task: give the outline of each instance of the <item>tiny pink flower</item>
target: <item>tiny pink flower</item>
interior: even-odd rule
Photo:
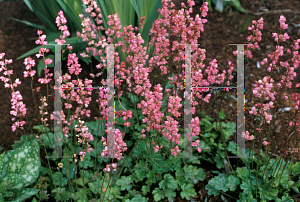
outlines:
[[[265,146],[267,146],[269,143],[266,141],[265,140],[262,144]]]

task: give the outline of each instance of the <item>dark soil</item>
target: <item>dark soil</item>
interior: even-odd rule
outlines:
[[[285,43],[279,43],[286,48],[290,46],[294,40],[300,38],[300,28],[293,25],[300,23],[300,18],[299,14],[300,2],[296,0],[283,1],[277,0],[272,1],[256,0],[251,1],[245,0],[241,2],[242,7],[252,12],[248,14],[238,13],[228,8],[222,13],[216,11],[208,12],[206,18],[208,21],[204,26],[204,31],[201,35],[199,42],[202,48],[206,49],[206,56],[205,65],[208,66],[210,61],[216,58],[218,62],[220,69],[225,69],[229,60],[236,64],[236,57],[231,53],[236,50],[236,46],[230,46],[229,43],[248,43],[246,37],[253,33],[247,30],[253,20],[257,21],[260,17],[264,17],[264,28],[262,31],[262,40],[259,44],[261,49],[252,51],[253,57],[251,60],[245,59],[245,98],[247,101],[245,105],[246,128],[252,135],[255,130],[255,122],[254,117],[248,113],[249,109],[259,101],[252,95],[252,84],[267,75],[265,65],[258,69],[256,64],[266,58],[268,54],[274,51],[277,44],[275,43],[271,33],[275,32],[279,32],[279,19],[280,15],[284,15],[287,19],[286,23],[290,28],[286,30],[291,38]],[[27,111],[26,117],[31,127],[41,124],[39,114],[34,103],[31,88],[31,80],[23,77],[23,72],[26,68],[23,64],[23,59],[15,60],[21,55],[35,47],[36,47],[35,41],[38,37],[35,28],[23,24],[5,17],[12,17],[41,25],[43,23],[28,8],[22,0],[15,0],[13,1],[6,1],[0,4],[1,21],[0,22],[0,53],[5,52],[5,59],[13,59],[13,63],[7,67],[14,70],[12,77],[13,82],[17,77],[21,80],[22,84],[15,89],[20,91],[23,97],[23,101],[26,105]],[[23,135],[33,133],[26,123],[24,130],[18,129],[13,133],[11,129],[13,115],[10,115],[11,107],[11,90],[2,86],[0,93],[3,97],[0,100],[0,114],[2,118],[0,120],[0,145],[3,149],[0,153],[12,149],[11,145]],[[275,121],[274,127],[272,127],[270,136],[271,140],[270,144],[272,149],[276,141],[278,141],[275,151],[272,152],[273,157],[283,154],[286,146],[286,142],[292,132],[291,128],[287,127],[289,121],[295,112],[292,107],[291,93],[298,93],[293,89],[287,89],[284,91],[289,97],[289,103],[286,101],[279,103],[277,110],[286,107],[291,107],[290,111],[282,112],[278,112]],[[223,109],[226,115],[226,122],[236,122],[236,100],[226,100],[218,98],[208,111],[207,114],[216,118],[219,111]],[[197,194],[195,201],[205,201],[206,196],[209,201],[217,202],[223,200],[219,197],[208,196],[205,187],[209,179],[213,177],[211,171],[215,169],[213,166],[208,165],[205,169],[207,176],[206,180],[198,184],[196,188]],[[33,88],[41,87],[40,93],[34,93],[35,99],[40,106],[40,95],[47,96],[47,91],[46,86],[39,83],[37,74],[33,80]],[[54,93],[53,88],[48,87],[48,111],[52,113],[54,101]],[[80,61],[83,68],[83,73],[78,77],[82,79],[86,78],[91,79],[88,75],[91,72],[89,67]],[[197,115],[201,118],[201,111],[207,110],[208,104],[200,102],[201,105],[197,108]],[[89,108],[92,112],[91,117],[98,116],[97,107],[94,100]],[[289,147],[294,147],[299,138],[299,134],[295,132]],[[277,82],[281,79],[282,68],[279,74],[272,73],[273,79]],[[199,13],[201,3],[196,5],[192,17]],[[259,138],[259,142],[255,142],[255,149],[259,150],[262,140]],[[240,161],[236,159],[231,159],[231,162],[235,168]],[[300,82],[300,78],[298,75],[293,82],[293,86]],[[246,141],[246,148],[250,148],[252,142]],[[300,156],[297,152],[294,159],[299,162]],[[231,95],[236,96],[236,90],[230,90]],[[175,201],[185,201],[178,195]],[[259,13],[265,8],[269,9],[269,12]],[[286,61],[287,57],[281,57],[279,61]],[[36,59],[36,65],[40,61],[34,56],[30,56]],[[84,121],[93,121],[93,118],[88,118]],[[96,60],[92,64],[95,70]],[[228,197],[224,196],[229,201],[234,201]],[[260,133],[259,137],[266,137]],[[176,1],[178,7],[180,0]],[[78,106],[74,105],[73,110]],[[54,72],[51,68],[49,72]],[[287,11],[284,9],[291,9]]]

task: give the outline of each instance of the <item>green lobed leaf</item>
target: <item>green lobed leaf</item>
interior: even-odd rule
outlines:
[[[189,165],[184,167],[185,175],[186,180],[191,180],[195,183],[194,184],[198,183],[199,180],[203,181],[206,177],[206,176],[203,170],[191,165]]]
[[[99,120],[96,121],[86,122],[84,125],[88,127],[89,130],[88,131],[94,136],[103,136],[104,131],[105,133],[105,129],[102,123],[101,125]]]
[[[299,188],[300,186],[300,180],[299,180],[294,184],[293,185],[293,186]]]
[[[205,186],[206,191],[207,189],[208,191],[208,195],[212,195],[217,196],[221,193],[220,192],[218,189],[216,189],[214,185],[208,184]]]
[[[249,194],[252,193],[252,189],[254,189],[253,185],[251,188],[250,179],[246,179],[242,181],[241,186],[240,184],[241,189],[243,189],[245,193]]]
[[[185,199],[190,200],[190,198],[195,196],[197,193],[196,194],[194,187],[193,189],[193,185],[188,183],[189,184],[184,184],[181,186],[182,192],[181,190],[180,194],[182,198],[187,198]]]
[[[245,180],[249,178],[249,170],[247,168],[243,167],[238,167],[237,169],[237,173],[238,177],[242,179],[243,180]]]
[[[65,158],[63,159],[62,160],[63,165],[62,170],[62,174],[66,176],[70,175],[68,176],[70,177],[68,178],[73,179],[74,175],[74,171],[76,166],[74,165],[76,164],[71,162],[67,163],[67,158]]]
[[[281,171],[277,173],[279,174],[275,175],[275,171],[273,175],[275,177],[276,175],[276,178],[274,182],[275,185],[276,183],[277,187],[280,181],[281,186],[285,188],[285,186],[289,179],[289,170],[287,169],[286,168],[283,172]]]
[[[263,199],[268,199],[268,201],[270,200],[274,200],[277,196],[279,192],[279,190],[275,189],[270,189],[272,190],[268,189],[265,189],[263,193],[261,190],[260,194],[260,198]]]
[[[91,183],[88,183],[89,187],[90,190],[96,195],[99,193],[100,189],[100,188],[102,185],[102,180],[98,177],[96,181]]]
[[[75,193],[71,193],[72,198],[75,199],[76,202],[84,202],[88,201],[88,197],[84,189],[79,189],[79,191],[74,194]]]
[[[91,157],[90,153],[86,153],[86,155],[84,159],[84,163],[80,161],[79,164],[80,168],[83,168],[84,166],[84,169],[87,169],[88,167],[93,168],[94,166],[94,160],[91,159]]]
[[[145,196],[149,191],[150,193],[150,186],[143,185],[142,187],[142,191]]]
[[[177,187],[177,183],[173,176],[170,174],[165,174],[164,176],[164,180],[162,180],[159,184],[160,188],[165,189],[176,189]]]
[[[49,128],[42,125],[37,125],[32,128],[35,129],[39,131],[40,132],[48,132],[51,130]]]
[[[231,175],[227,178],[227,182],[226,185],[230,190],[231,191],[235,191],[237,187],[240,183],[240,182],[239,178],[232,175]]]
[[[164,196],[168,198],[169,201],[174,201],[174,197],[176,197],[176,192],[174,190],[170,189],[165,189],[164,192]]]
[[[135,180],[136,182],[141,181],[144,179],[149,168],[148,167],[147,162],[143,161],[140,160],[139,163],[136,163],[134,171],[136,179],[135,177]]]
[[[224,119],[226,116],[223,110],[222,109],[220,113],[219,111],[219,117],[220,119]]]
[[[228,145],[227,150],[234,154],[237,154],[237,143],[236,142],[230,141]]]
[[[152,191],[153,196],[155,201],[161,201],[164,197],[163,191],[157,187]]]
[[[118,187],[119,185],[121,188],[121,190],[130,190],[132,187],[131,183],[132,181],[131,176],[127,176],[126,178],[126,176],[122,176],[120,180],[119,178],[116,183]]]
[[[55,200],[58,201],[68,201],[70,198],[70,192],[68,192],[64,189],[66,188],[62,188],[58,187],[57,188],[52,190],[51,193],[51,194],[54,193],[55,195]],[[73,192],[72,194],[74,194]]]
[[[63,177],[63,174],[60,172],[56,172],[53,174],[53,178],[56,185],[57,186],[63,187],[68,184],[68,182],[67,178]]]
[[[219,142],[218,144],[218,148],[219,150],[218,151],[224,150],[224,146],[223,142]]]
[[[41,139],[42,144],[46,144],[44,145],[49,148],[53,148],[54,146],[54,134],[50,132],[46,133],[44,133],[38,137]]]
[[[280,199],[279,198],[275,199],[275,202],[294,202],[294,201],[291,197],[290,198],[286,192],[285,196],[281,196],[283,197]]]
[[[41,175],[45,175],[49,173],[50,173],[50,169],[47,167],[45,167],[41,166],[40,171]]]
[[[209,137],[210,144],[211,144],[216,147],[219,146],[215,143],[215,139],[211,137],[210,139]]]
[[[217,176],[213,178],[207,183],[212,186],[217,190],[223,190],[221,191],[226,192],[228,191],[228,187],[226,186],[225,186],[227,182],[226,178],[223,176]]]
[[[150,185],[154,183],[156,183],[157,179],[156,181],[155,172],[153,170],[149,170],[147,174],[146,173],[147,179],[146,184]]]
[[[74,180],[75,183],[82,186],[83,188],[85,184],[89,182],[87,178],[84,178],[84,180],[81,178],[77,178],[79,179]]]
[[[252,193],[248,194],[247,194],[244,192],[240,194],[240,199],[236,202],[246,202],[244,201],[251,202],[257,202],[257,199],[253,198],[253,197]]]
[[[140,194],[136,194],[138,195],[134,195],[134,197],[129,201],[132,202],[147,202],[147,200],[144,196],[143,198]]]
[[[190,158],[188,159],[188,163],[199,164],[201,164],[199,159],[195,157]],[[201,147],[200,147],[201,149],[203,148]],[[178,157],[177,159],[179,159]]]
[[[223,158],[219,155],[221,154],[215,154],[215,156],[214,160],[218,169],[220,169],[224,168],[224,164],[223,160],[224,156]]]
[[[295,163],[291,165],[291,170],[293,175],[298,175],[296,174],[300,173],[300,163],[298,162]],[[299,185],[300,187],[300,182]]]
[[[252,186],[255,185],[253,186],[258,186],[262,183],[264,182],[259,178],[260,177],[256,178],[256,173],[255,175],[256,171],[257,170],[251,170],[252,173],[255,173],[253,174],[251,174],[250,178],[252,181],[251,180],[252,184]]]

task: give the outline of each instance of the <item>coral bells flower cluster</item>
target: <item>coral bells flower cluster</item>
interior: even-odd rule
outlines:
[[[114,148],[113,147],[114,151],[115,152],[113,157],[111,158],[117,158],[115,159],[121,160],[122,158],[122,153],[120,152],[123,152],[127,150],[127,146],[125,142],[123,140],[122,134],[120,130],[119,129],[115,129],[115,134],[114,141],[115,139]],[[104,147],[105,145],[105,149],[101,152],[101,156],[106,156],[108,152],[107,144],[107,140],[102,136],[101,142],[102,140],[103,142]]]
[[[113,163],[111,165],[109,164],[105,166],[107,167],[102,170],[105,172],[109,172],[112,170],[110,168],[112,167],[114,172],[115,170],[116,172],[117,168],[116,170],[117,164]],[[104,192],[107,190],[104,188],[106,190]]]
[[[244,132],[243,131],[241,136],[247,140],[254,140],[255,137],[253,135],[249,136],[249,131],[246,131],[246,133]]]
[[[107,119],[107,101],[108,89],[106,88],[99,88],[99,93],[98,91],[99,99],[96,99],[96,102],[99,103],[99,107],[100,115],[103,117],[95,117],[95,120],[103,118],[101,119]]]
[[[275,85],[273,85],[274,81],[271,77],[267,76],[262,79],[264,80],[255,81],[253,92],[254,96],[260,99],[269,101],[268,103],[264,104],[259,103],[252,107],[249,113],[255,115],[262,115],[265,117],[266,123],[270,124],[270,122],[272,119],[272,115],[267,112],[271,110],[269,109],[275,107],[273,102],[278,102],[275,98],[277,92],[275,91],[271,92],[271,89],[277,87],[278,90],[282,89],[278,98],[282,98],[288,100],[288,96],[284,92],[282,95],[282,91],[284,87],[292,88],[292,81],[297,75],[295,71],[299,66],[300,58],[300,54],[298,54],[299,45],[300,39],[294,40],[294,44],[290,46],[297,51],[293,51],[293,59],[292,57],[293,67],[287,61],[279,63],[281,67],[286,69],[285,74],[287,75],[283,75],[281,80]],[[278,63],[279,57],[284,55],[284,47],[278,45],[273,53],[267,54],[271,61],[267,70],[269,72],[276,70],[278,70]],[[287,33],[282,34],[278,36],[278,33],[272,33],[272,37],[274,37],[274,41],[278,43],[280,41],[285,42],[289,37]],[[261,41],[261,34],[258,29],[253,32],[257,37],[250,36],[246,39],[254,41]],[[284,30],[288,28],[288,25],[284,23],[286,21],[285,17],[281,15],[279,20],[280,28]],[[299,108],[299,97],[293,93],[292,96],[295,103],[293,106],[297,111]],[[260,30],[262,27],[262,22],[263,24],[262,17],[258,25],[254,20],[253,22]],[[260,65],[264,65],[268,62],[268,58],[264,58]],[[248,48],[259,48],[257,43],[251,46],[248,45]],[[246,54],[248,58],[252,57],[250,50],[248,50]],[[249,139],[249,133],[245,133],[247,134],[241,134],[247,139]],[[268,141],[264,141],[262,144],[266,146],[270,143]],[[292,120],[289,124],[290,127],[296,124]],[[286,49],[287,54],[291,54],[292,52],[290,49]],[[248,28],[250,30],[254,30],[254,25]],[[296,84],[295,87],[299,89],[300,84]],[[255,130],[260,130],[260,127]],[[263,122],[259,125],[262,126]]]
[[[21,81],[17,78],[14,83],[12,83],[10,75],[13,74],[13,70],[8,70],[6,67],[7,64],[11,64],[12,63],[12,59],[8,60],[6,58],[3,62],[3,58],[5,55],[5,53],[0,53],[0,72],[2,72],[4,70],[3,74],[9,77],[7,78],[1,75],[0,79],[5,83],[5,88],[11,88],[12,92],[12,96],[11,103],[12,107],[10,107],[14,110],[10,111],[10,114],[16,116],[21,114],[24,117],[26,114],[26,110],[27,112],[26,105],[20,100],[23,100],[22,96],[19,91],[15,91],[14,88],[21,84]],[[22,127],[25,123],[25,121],[18,121],[12,124],[12,132],[16,131],[17,128]],[[8,84],[8,81],[10,81],[10,84]]]
[[[102,16],[100,8],[97,7],[97,3],[94,1],[83,1],[84,4],[88,6],[88,8],[84,11],[88,14],[89,14],[89,12],[91,17],[95,17],[96,15],[96,18],[94,18],[95,21],[98,26],[97,26],[93,23],[89,17],[83,19],[82,23],[81,25],[83,26],[82,33],[78,32],[77,33],[77,37],[81,37],[83,41],[89,41],[87,49],[86,47],[87,53],[88,53],[92,52],[94,56],[97,55],[101,55],[102,53],[102,48],[98,51],[96,47],[98,47],[102,44],[107,44],[102,42],[106,40],[106,38],[104,35],[101,41],[100,39],[98,43],[94,41],[100,36],[97,34],[99,30],[104,30],[106,29],[102,26],[99,25],[104,21],[101,20]],[[88,55],[84,52],[80,54],[83,57],[88,57]],[[83,18],[83,14],[80,14],[78,17]],[[97,77],[100,76],[98,73]]]
[[[45,107],[49,106],[48,105],[46,102],[46,96],[44,96],[44,97],[40,99],[42,103],[42,104],[40,107],[39,105],[40,113],[42,116],[41,120],[44,125],[47,126],[49,125],[46,123],[48,120],[47,118],[43,118],[43,115],[47,115],[49,113],[46,111],[44,112]]]
[[[261,18],[256,22],[254,19],[252,22],[253,25],[250,27],[248,27],[248,30],[252,30],[255,37],[252,35],[248,36],[247,39],[250,43],[254,43],[255,44],[247,45],[247,47],[254,50],[259,48],[259,46],[257,42],[260,42],[261,40],[262,33],[259,31],[263,29],[263,18]],[[253,56],[250,50],[246,50],[245,53],[247,58],[251,59]],[[237,52],[238,51],[233,51],[233,55],[236,56]]]
[[[23,64],[26,65],[26,70],[31,70],[29,71],[24,71],[24,76],[25,78],[28,77],[28,74],[32,77],[35,75],[36,71],[31,69],[35,64],[35,59],[34,61],[31,57],[27,57],[27,59],[26,57]]]
[[[77,58],[75,53],[71,54],[69,54],[68,57],[68,61],[67,66],[68,64],[69,71],[71,75],[75,73],[75,75],[79,75],[82,69],[82,68],[79,67],[81,66],[78,62],[78,56]]]
[[[77,32],[77,36],[83,38],[83,41],[89,41],[87,53],[94,52],[93,55],[102,55],[101,48],[98,52],[96,47],[102,45],[124,36],[123,47],[122,51],[128,54],[126,60],[129,65],[129,70],[125,69],[124,63],[119,64],[120,60],[118,53],[115,53],[116,68],[117,70],[116,75],[120,76],[114,82],[117,89],[125,79],[128,86],[128,91],[131,92],[132,86],[134,91],[137,95],[141,95],[144,99],[138,105],[139,110],[143,106],[142,114],[147,115],[142,121],[147,124],[146,129],[148,132],[153,129],[162,133],[162,127],[161,123],[164,115],[161,111],[162,99],[162,94],[161,92],[163,88],[159,85],[154,86],[154,92],[150,91],[151,86],[148,75],[157,64],[161,70],[162,74],[167,74],[167,61],[164,57],[168,57],[170,50],[169,48],[170,44],[168,32],[171,28],[174,32],[174,36],[178,35],[182,38],[181,43],[187,42],[195,44],[200,36],[200,32],[203,31],[203,23],[207,23],[207,19],[201,19],[197,14],[195,20],[188,15],[193,12],[191,7],[195,5],[194,1],[188,1],[189,7],[185,12],[183,8],[180,12],[176,13],[174,9],[168,10],[176,5],[169,0],[162,0],[163,9],[158,10],[164,18],[155,20],[153,27],[150,32],[155,35],[152,40],[152,45],[155,44],[153,57],[149,61],[149,68],[144,67],[149,56],[146,53],[146,48],[141,45],[145,42],[139,33],[137,36],[132,32],[139,29],[131,26],[123,27],[123,33],[120,32],[122,26],[117,15],[108,16],[109,20],[108,25],[111,27],[106,30],[107,39],[103,36],[101,40],[97,34],[97,30],[103,30],[103,27],[92,24],[90,18],[84,18],[82,24],[84,28],[81,33]],[[86,12],[91,13],[90,17],[96,17],[96,21],[97,25],[102,24],[100,11],[94,1],[84,1],[84,4],[88,5]],[[99,102],[102,116],[105,118],[106,114],[106,109],[105,90],[99,90],[100,99],[96,100]],[[207,16],[208,6],[207,2],[201,7],[202,17]],[[210,82],[214,79],[221,83],[224,77],[224,71],[222,75],[215,76],[211,75]],[[192,47],[193,51],[197,51],[193,56],[195,59],[199,55],[203,54],[203,50]],[[178,62],[184,55],[184,51],[180,50]],[[179,117],[177,109],[173,109],[172,114]],[[177,82],[176,85],[183,89],[183,82]],[[177,44],[173,44],[172,51],[179,48]],[[204,66],[196,61],[193,61],[196,66]],[[142,130],[141,137],[145,137],[145,130]],[[99,64],[97,67],[99,69],[106,65]],[[129,44],[126,52],[125,41]],[[122,96],[122,91],[118,91],[118,96]],[[133,84],[130,78],[133,78],[136,85]],[[141,25],[142,27],[144,18],[141,18]],[[104,64],[106,59],[100,57]],[[186,26],[186,19],[189,23],[189,26]],[[207,102],[211,96],[206,96]],[[191,112],[195,113],[195,106]],[[82,53],[82,56],[87,56],[86,53]],[[214,70],[212,74],[218,74]],[[126,121],[125,126],[130,125]],[[83,19],[83,14],[79,16]],[[98,42],[94,41],[98,37]],[[193,102],[194,106],[198,102]],[[202,60],[206,57],[201,57]],[[127,117],[122,118],[126,120]],[[158,41],[161,43],[156,43]]]
[[[13,110],[9,113],[15,116],[17,116],[17,113],[20,112],[21,112],[23,117],[26,115],[26,105],[20,100],[24,100],[23,99],[19,91],[15,91],[17,92],[12,92],[12,97],[11,101],[12,107]],[[24,125],[25,123],[25,121],[20,121],[22,122],[16,121],[12,126],[12,130],[13,132],[18,128]]]
[[[293,93],[292,96],[292,100],[296,102],[296,103],[292,105],[295,109],[296,110],[300,109],[299,108],[300,102],[300,93]]]
[[[148,132],[153,129],[160,131],[163,126],[159,124],[161,122],[164,115],[160,110],[162,106],[162,101],[159,101],[163,99],[163,93],[161,93],[162,89],[161,87],[160,89],[160,84],[158,84],[158,85],[155,92],[148,90],[144,93],[146,101],[142,99],[141,103],[138,103],[137,106],[139,109],[142,108],[142,114],[148,116],[143,119],[143,123],[147,123],[147,125],[146,129]]]
[[[133,115],[132,111],[128,110],[126,112],[124,111],[120,112],[119,114],[123,116],[123,120],[126,121],[124,124],[125,127],[129,127],[131,123],[125,120],[129,120],[127,119],[132,118],[132,113]]]
[[[177,12],[173,9],[168,9],[174,7],[174,3],[167,4],[171,1],[167,0],[162,2],[162,9],[159,11],[163,18],[155,21],[150,33],[153,37],[149,44],[155,46],[154,50],[155,56],[149,60],[150,69],[151,69],[158,64],[161,70],[161,75],[168,73],[166,66],[167,62],[164,57],[169,57],[170,47],[170,42],[167,38],[170,34],[166,31],[172,28],[173,34],[181,39],[179,43],[197,44],[197,41],[200,36],[200,33],[204,31],[203,24],[207,22],[207,19],[202,19],[196,14],[195,20],[188,15],[192,12],[192,6],[195,5],[194,1],[188,0],[189,9],[187,10],[182,9]],[[179,139],[180,135],[178,134],[177,125],[178,123],[172,118],[167,115],[167,121],[165,121],[165,129],[171,133],[168,133],[162,130],[162,134],[177,143],[180,143]],[[215,69],[218,67],[215,60],[210,63],[211,68],[205,71],[208,75],[208,81],[203,85],[209,85],[209,83],[223,83],[225,71],[222,75],[214,76],[219,72]],[[193,62],[193,66],[197,68],[202,68],[206,67],[202,63],[205,58],[204,51],[196,46],[191,46]],[[179,117],[178,108],[180,107],[176,106],[181,101],[177,98],[173,99],[172,96],[169,100],[168,111],[172,116]],[[179,61],[184,59],[184,50],[179,49],[178,41],[174,41],[171,50],[174,51],[178,49],[178,56],[174,58],[174,61]],[[200,129],[196,123],[200,121],[197,116],[196,118],[192,120],[193,125],[192,136],[199,135]],[[169,83],[174,83],[180,90],[184,90],[183,82],[179,82],[177,78],[181,78],[183,74],[179,75],[175,74],[173,81]],[[197,77],[203,72],[200,69],[192,70],[197,75],[191,78],[196,80],[194,84],[202,86],[203,79],[202,78],[197,81]],[[207,2],[205,2],[200,9],[202,13],[202,18],[206,16],[208,11]],[[178,150],[174,149],[171,150],[173,155],[179,150],[177,146]],[[191,145],[196,146],[200,143],[198,140]],[[208,102],[210,94],[203,99]],[[195,114],[195,106],[192,109],[192,114]],[[184,64],[182,67],[176,65],[176,68],[185,68]],[[200,58],[200,62],[196,62],[196,58]],[[201,148],[197,148],[198,152],[201,152]],[[145,108],[146,107],[150,106],[143,103]],[[194,100],[193,107],[197,104]],[[171,17],[172,21],[168,21]],[[197,91],[193,89],[193,93]],[[161,43],[156,43],[157,40]]]
[[[70,34],[68,30],[68,27],[65,25],[67,22],[66,18],[64,16],[63,11],[60,11],[58,14],[58,15],[56,19],[56,23],[59,30],[61,31],[62,35],[60,37],[60,41],[59,39],[55,39],[55,42],[58,44],[62,44],[66,43],[65,37],[70,36]]]
[[[269,124],[272,119],[272,115],[267,113],[267,112],[270,108],[274,108],[273,103],[272,101],[275,101],[275,97],[277,93],[274,90],[273,94],[272,92],[270,92],[273,87],[273,84],[271,84],[275,81],[271,78],[271,79],[267,76],[263,78],[263,80],[256,81],[256,84],[254,84],[254,88],[255,87],[253,91],[254,96],[259,98],[261,99],[263,95],[264,100],[273,100],[268,103],[269,104],[263,104],[262,107],[263,107],[260,111],[259,109],[259,113],[262,113],[265,118],[267,123]],[[250,111],[250,115],[252,113],[257,113],[255,107]],[[261,103],[257,104],[254,105],[256,106],[261,106]],[[269,82],[270,80],[270,84]]]
[[[165,130],[161,132],[163,135],[177,144],[180,144],[179,138],[182,136],[179,134],[178,133],[179,129],[178,128],[178,122],[171,117],[169,116],[167,116],[167,121],[163,122],[165,123]],[[165,132],[166,129],[166,131],[170,131],[169,132]]]
[[[35,41],[35,43],[42,46],[40,49],[38,54],[36,54],[37,59],[38,58],[42,56],[44,57],[44,54],[49,52],[50,50],[43,47],[43,46],[49,44],[47,43],[49,42],[45,41],[46,37],[46,35],[44,35],[40,36],[40,35],[44,33],[40,30],[38,30],[37,33],[39,36],[39,39]],[[48,68],[47,70],[47,65],[51,64],[52,63],[52,59],[50,58],[48,58],[44,60],[45,66],[44,70],[45,74],[45,78],[39,78],[38,81],[39,82],[42,84],[46,84],[50,82],[53,79],[47,78],[53,76],[52,72],[51,74],[48,74],[50,70]],[[26,74],[25,72],[24,74]]]
[[[75,129],[79,134],[75,135],[78,137],[78,142],[87,147],[87,148],[80,152],[79,153],[81,161],[84,161],[84,158],[86,154],[86,152],[90,153],[93,149],[92,149],[90,144],[88,143],[95,140],[92,134],[88,132],[88,128],[85,126],[83,126],[84,122],[84,121],[79,120],[79,125],[77,124],[75,125]]]
[[[169,99],[168,106],[167,104],[168,110],[168,112],[172,115],[176,117],[179,117],[181,115],[178,111],[178,109],[182,107],[182,103],[181,105],[180,102],[182,99],[180,97],[176,97],[170,96]]]
[[[298,149],[300,148],[294,148],[294,146],[292,150],[292,148],[289,148],[289,150],[286,150],[286,155],[288,155],[289,151],[292,155],[294,152],[298,152]]]

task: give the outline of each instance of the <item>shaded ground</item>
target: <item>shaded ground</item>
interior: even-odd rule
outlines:
[[[262,32],[262,40],[260,43],[260,51],[256,50],[252,52],[253,56],[253,60],[245,60],[245,98],[247,101],[245,105],[246,109],[246,129],[252,134],[255,128],[254,123],[254,116],[248,114],[248,107],[252,107],[256,101],[252,93],[252,85],[255,81],[260,79],[267,75],[264,66],[258,69],[256,63],[266,57],[270,53],[274,51],[276,44],[273,39],[271,33],[275,32],[279,32],[279,19],[280,15],[284,15],[287,19],[286,24],[290,24],[287,32],[291,38],[285,43],[281,43],[285,48],[292,44],[293,40],[300,38],[300,28],[292,24],[300,24],[300,17],[296,11],[300,6],[300,2],[296,0],[283,1],[275,0],[270,3],[258,0],[250,1],[241,1],[242,7],[254,13],[261,12],[261,8],[267,8],[271,11],[260,15],[248,14],[239,14],[227,9],[223,14],[217,11],[209,12],[206,18],[209,21],[204,26],[204,30],[199,41],[201,48],[206,48],[206,57],[205,64],[207,67],[209,62],[216,58],[221,69],[225,68],[229,60],[236,64],[236,57],[231,54],[236,50],[236,46],[229,46],[228,43],[248,43],[246,39],[250,33],[247,29],[252,20],[257,20],[262,16],[264,19],[264,28]],[[9,65],[9,69],[13,68],[14,72],[12,76],[13,81],[17,78],[21,79],[22,84],[17,88],[21,93],[27,109],[27,118],[31,126],[40,124],[38,112],[35,109],[31,89],[31,82],[29,78],[24,79],[23,74],[25,67],[22,60],[15,59],[36,46],[34,42],[37,38],[36,29],[15,21],[2,17],[0,23],[0,53],[5,52],[5,59],[13,59],[13,64]],[[12,149],[11,146],[15,140],[19,140],[24,131],[18,129],[15,134],[11,130],[12,123],[10,114],[11,106],[10,102],[11,96],[11,90],[3,87],[3,82],[1,82],[0,93],[3,99],[0,99],[0,145],[3,149],[1,152]],[[42,24],[36,16],[30,11],[22,0],[17,0],[13,1],[6,1],[0,4],[0,12],[2,16],[7,16],[29,21],[38,24]],[[278,150],[274,151],[274,155],[283,153],[283,149],[288,136],[291,134],[291,130],[286,128],[289,119],[293,116],[294,110],[278,113],[275,122],[275,127],[271,129],[271,136],[272,140],[271,145],[274,145],[274,141],[282,137],[277,146]],[[231,100],[217,99],[215,103],[208,112],[211,117],[216,116],[220,109],[224,109],[226,116],[226,121],[236,122],[236,117],[235,100]],[[207,192],[204,188],[207,182],[212,176],[211,171],[212,167],[206,168],[207,174],[207,179],[197,185],[197,197],[196,201],[203,201],[207,196]],[[39,95],[47,95],[46,87],[37,82],[38,78],[35,76],[33,82],[33,88],[41,87],[40,94],[35,93],[35,99],[39,103]],[[52,94],[48,102],[49,106],[48,111],[53,111],[53,93],[49,88],[49,94]],[[281,109],[285,107],[292,107],[292,104],[285,102],[278,105],[277,109]],[[92,117],[97,115],[96,105],[91,104]],[[213,197],[209,196],[207,201],[223,201],[218,197]],[[89,69],[85,66],[84,73],[80,78],[88,77]],[[208,105],[203,104],[197,111],[198,114],[201,118],[199,111],[207,109]],[[275,81],[279,81],[281,76],[280,74],[272,74]],[[198,13],[200,5],[196,5],[193,16]],[[287,88],[286,93],[291,98],[293,91]],[[291,142],[295,144],[299,137],[298,133]],[[24,128],[27,134],[31,132],[27,124]],[[293,85],[300,82],[299,76],[293,81]],[[238,160],[232,160],[233,166],[237,166]],[[246,142],[246,148],[250,148],[251,142]],[[296,154],[296,160],[299,161],[300,154]],[[175,201],[184,201],[179,196]],[[230,90],[231,94],[235,96],[235,90]],[[287,58],[280,57],[280,61],[285,61]],[[260,143],[255,145],[256,150],[261,143]],[[283,9],[291,9],[287,13]],[[273,12],[276,10],[281,10],[281,12]],[[230,197],[226,198],[230,201]]]

